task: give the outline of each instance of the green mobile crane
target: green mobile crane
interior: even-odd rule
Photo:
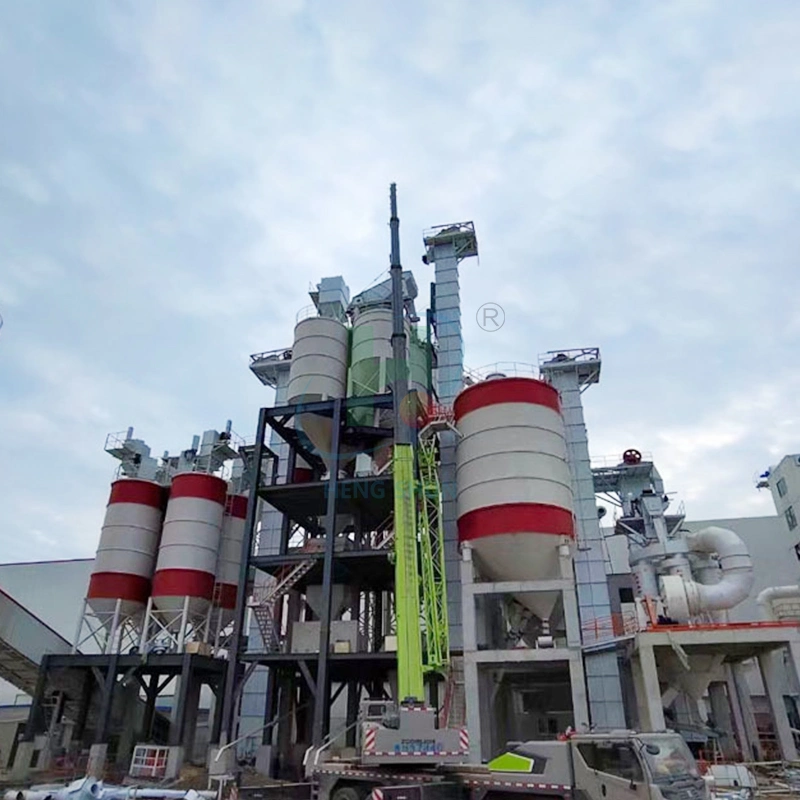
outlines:
[[[436,438],[433,429],[422,430],[414,446],[411,421],[416,416],[408,392],[402,275],[399,253],[399,221],[397,213],[395,184],[390,189],[391,209],[391,265],[393,328],[392,339],[393,357],[394,433],[393,462],[395,561],[395,601],[398,673],[398,703],[366,701],[362,706],[360,740],[361,762],[365,764],[392,764],[455,761],[463,761],[467,753],[467,740],[463,731],[438,728],[438,711],[426,705],[424,681],[426,674],[447,672],[449,652],[441,499],[436,463]]]

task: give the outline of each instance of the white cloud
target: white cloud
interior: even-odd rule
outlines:
[[[800,109],[795,87],[800,67],[796,46],[800,12],[790,4],[672,2],[621,9],[614,3],[534,4],[511,0],[385,6],[368,2],[217,5],[185,2],[88,8],[68,36],[57,18],[22,5],[4,8],[0,62],[7,80],[2,96],[4,160],[0,180],[0,299],[6,322],[0,342],[2,432],[20,453],[3,486],[19,499],[7,507],[7,531],[20,542],[19,532],[61,530],[55,549],[92,548],[113,463],[101,451],[105,433],[133,424],[157,450],[184,446],[191,435],[233,417],[236,429],[249,434],[258,405],[270,396],[246,370],[248,353],[288,345],[297,310],[308,302],[307,286],[324,275],[343,273],[356,293],[388,266],[387,185],[399,183],[403,261],[415,270],[424,301],[432,270],[420,264],[422,229],[451,220],[475,219],[482,257],[462,268],[462,301],[467,364],[536,360],[538,352],[566,346],[600,345],[605,359],[602,382],[585,395],[592,448],[602,453],[637,444],[654,452],[669,483],[704,517],[770,510],[749,488],[752,473],[784,450],[797,450],[794,370],[798,319],[796,131]],[[507,324],[491,336],[479,329],[474,313],[488,299],[504,304]],[[34,499],[29,489],[49,462],[57,461],[53,497]]]

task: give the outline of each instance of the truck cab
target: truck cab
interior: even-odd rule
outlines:
[[[621,731],[601,734],[570,735],[559,741],[512,743],[508,751],[488,764],[488,768],[493,780],[483,782],[487,790],[474,800],[501,800],[511,794],[529,793],[546,794],[569,792],[587,800],[707,800],[706,784],[688,747],[682,737],[675,733],[642,733]]]

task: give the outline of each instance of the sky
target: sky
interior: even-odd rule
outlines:
[[[112,3],[33,0],[0,7],[0,390],[0,560],[90,557],[96,546],[115,463],[103,450],[106,434],[132,427],[157,453],[189,447],[192,435],[233,420],[234,431],[252,437],[258,408],[273,399],[248,370],[249,354],[290,345],[297,311],[309,303],[308,287],[324,276],[342,274],[355,294],[388,269],[388,184],[398,183],[403,261],[424,288],[433,276],[422,260],[422,230],[441,223],[474,220],[481,256],[462,264],[462,303],[466,363],[475,369],[497,361],[535,362],[542,351],[572,347],[601,347],[602,380],[583,394],[592,455],[613,456],[632,446],[650,454],[691,519],[774,514],[770,497],[754,488],[753,476],[800,446],[798,346],[800,319],[798,123],[800,119],[800,7],[792,0],[625,3],[610,0],[356,1],[131,0]],[[475,315],[485,301],[502,305],[506,324],[497,332],[481,331]]]

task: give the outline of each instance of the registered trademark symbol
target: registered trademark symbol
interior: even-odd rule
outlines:
[[[505,316],[503,308],[498,303],[488,302],[479,307],[476,317],[479,326],[483,331],[492,332],[499,330],[503,325],[505,321]]]

